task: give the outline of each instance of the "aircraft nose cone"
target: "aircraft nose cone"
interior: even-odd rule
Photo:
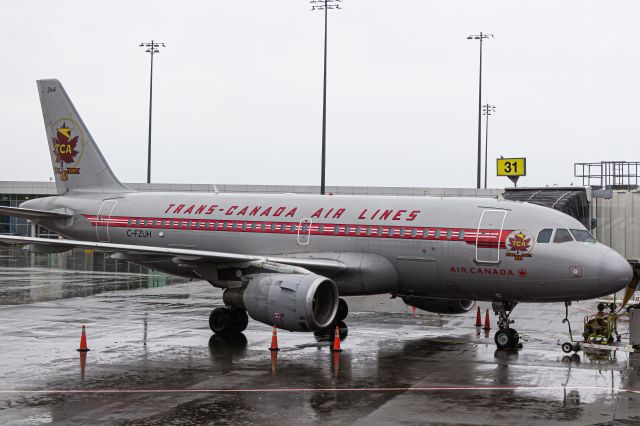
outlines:
[[[612,250],[602,258],[598,272],[598,281],[601,287],[611,289],[610,293],[612,293],[624,289],[630,282],[633,276],[633,271],[631,265],[620,255]]]

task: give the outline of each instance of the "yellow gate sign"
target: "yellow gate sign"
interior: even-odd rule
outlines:
[[[526,176],[526,158],[497,158],[497,176]]]

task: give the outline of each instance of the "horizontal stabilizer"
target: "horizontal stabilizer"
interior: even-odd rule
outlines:
[[[31,209],[26,208],[14,207],[0,206],[0,215],[4,215],[24,218],[27,219],[65,219],[73,216],[73,213],[65,211],[51,211]]]

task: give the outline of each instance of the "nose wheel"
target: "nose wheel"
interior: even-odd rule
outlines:
[[[224,307],[218,307],[212,310],[209,319],[209,325],[212,331],[216,334],[228,335],[239,334],[247,328],[248,322],[248,316],[246,311],[231,307],[226,306]]]
[[[496,316],[498,316],[498,328],[499,328],[494,337],[494,341],[499,349],[510,348],[520,348],[522,346],[518,332],[509,326],[515,321],[508,319],[511,313],[517,304],[516,302],[495,302],[491,305]]]

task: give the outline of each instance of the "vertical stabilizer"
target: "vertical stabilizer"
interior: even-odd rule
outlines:
[[[37,80],[38,88],[49,148],[51,156],[58,194],[64,194],[68,192],[89,192],[112,193],[131,191],[116,178],[79,115],[61,84],[58,80]]]

